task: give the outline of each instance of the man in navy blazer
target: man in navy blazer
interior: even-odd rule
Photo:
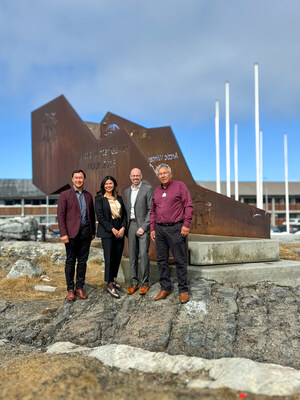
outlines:
[[[61,238],[61,242],[65,244],[66,250],[66,254],[65,273],[68,293],[67,298],[68,301],[75,301],[75,293],[82,299],[86,299],[87,296],[83,289],[85,281],[86,267],[91,241],[95,236],[95,215],[92,195],[87,191],[83,189],[86,178],[86,176],[83,170],[75,170],[72,174],[72,179],[73,187],[61,193],[58,202],[57,215],[60,234]],[[74,282],[75,267],[77,259],[76,286]]]

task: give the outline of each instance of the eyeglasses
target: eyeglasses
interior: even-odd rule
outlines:
[[[170,174],[170,172],[161,172],[163,173],[158,173],[158,176],[162,176]]]

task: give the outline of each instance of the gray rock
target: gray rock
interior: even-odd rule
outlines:
[[[115,367],[128,372],[135,370],[146,373],[160,374],[166,372],[180,375],[180,374],[192,372],[194,376],[199,372],[199,378],[194,378],[188,382],[188,387],[193,388],[206,388],[215,389],[223,387],[227,387],[236,390],[246,391],[257,394],[263,394],[271,396],[287,396],[300,392],[300,372],[294,369],[272,364],[262,364],[250,360],[239,358],[225,358],[217,360],[209,360],[193,357],[188,357],[183,355],[177,356],[171,356],[162,352],[158,353],[152,352],[129,346],[112,344],[90,349],[86,347],[75,346],[69,343],[56,343],[48,348],[47,353],[54,354],[82,352],[82,353],[96,358],[106,365],[111,367]],[[203,374],[203,370],[208,373],[208,377]]]
[[[40,276],[46,273],[41,267],[37,265],[26,260],[18,260],[13,266],[7,276],[7,278],[12,279],[20,278],[20,277],[24,276],[35,277]]]
[[[51,286],[47,285],[35,285],[34,288],[35,290],[40,291],[52,292],[56,290],[56,287]]]
[[[0,240],[35,240],[37,235],[38,224],[35,218],[31,217],[16,217],[14,218],[4,219],[0,220]]]
[[[65,263],[66,259],[66,255],[65,251],[63,252],[57,252],[53,253],[51,257],[51,261],[55,264],[58,264]]]

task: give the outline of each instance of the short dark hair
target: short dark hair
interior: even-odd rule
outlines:
[[[72,174],[72,179],[75,173],[82,173],[85,179],[86,177],[86,176],[85,172],[81,169],[77,169],[73,171]]]
[[[107,181],[107,180],[111,180],[114,184],[114,188],[112,192],[112,194],[115,198],[117,194],[117,190],[116,189],[118,185],[116,179],[112,176],[107,176],[105,177],[104,177],[100,185],[100,189],[97,193],[97,195],[104,196],[106,191],[105,190],[104,186]]]

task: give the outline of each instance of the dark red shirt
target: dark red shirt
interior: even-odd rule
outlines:
[[[156,188],[153,195],[150,217],[150,231],[155,231],[155,223],[175,223],[183,220],[183,226],[189,228],[192,220],[193,206],[190,193],[187,187],[182,181],[171,181],[165,190],[161,185]]]

